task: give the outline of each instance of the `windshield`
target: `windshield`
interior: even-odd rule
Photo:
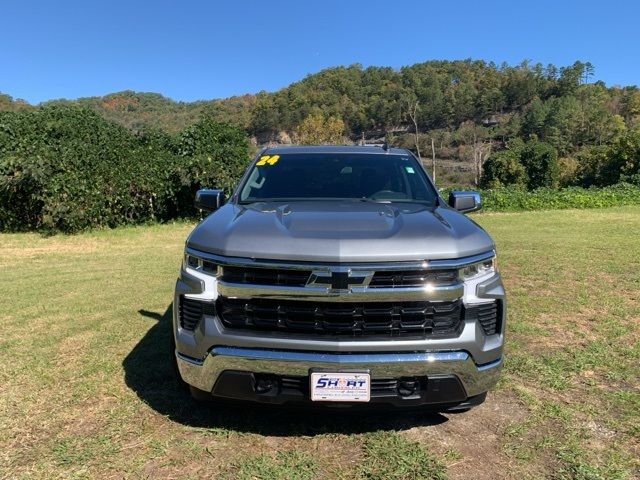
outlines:
[[[248,203],[260,201],[294,200],[357,199],[377,201],[435,203],[437,195],[415,158],[411,155],[383,154],[305,153],[262,155],[253,167],[241,188],[239,197],[240,203]]]

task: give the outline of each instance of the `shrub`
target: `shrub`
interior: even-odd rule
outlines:
[[[507,185],[522,186],[526,184],[527,178],[525,170],[520,162],[516,151],[510,150],[504,150],[495,153],[490,156],[485,163],[483,169],[483,176],[482,183],[487,187],[492,188],[496,188]]]
[[[626,179],[631,178],[640,173],[640,128],[636,128],[619,137],[612,144],[607,156],[607,162],[602,168],[601,184],[612,184]]]
[[[558,160],[558,169],[559,185],[563,187],[574,185],[576,181],[576,175],[579,165],[577,160],[573,157],[563,157]]]
[[[503,186],[513,186],[520,187],[525,186],[530,190],[542,187],[557,187],[559,183],[559,169],[556,149],[548,143],[540,142],[534,137],[527,142],[518,141],[510,142],[507,149],[493,153],[483,165],[482,185],[489,188],[497,188]]]
[[[527,174],[527,186],[530,190],[542,187],[557,187],[559,180],[557,157],[557,153],[554,147],[549,144],[535,140],[530,140],[520,152],[520,160]]]
[[[610,147],[607,145],[599,145],[595,146],[588,146],[584,147],[575,155],[578,163],[576,173],[576,183],[586,187],[594,185],[602,185],[602,172],[607,162]]]
[[[640,205],[640,187],[628,184],[619,184],[610,187],[585,189],[580,187],[571,187],[560,189],[544,188],[528,191],[516,188],[505,188],[482,190],[481,192],[484,212],[539,210],[597,208],[624,205]]]
[[[123,127],[107,121],[90,109],[52,104],[28,112],[0,114],[0,230],[38,229],[71,232],[89,228],[167,219],[193,214],[193,192],[202,186],[229,186],[237,178],[248,158],[248,142],[243,133],[233,127],[217,124],[206,118],[188,129],[176,140],[161,132],[151,132],[135,135]]]

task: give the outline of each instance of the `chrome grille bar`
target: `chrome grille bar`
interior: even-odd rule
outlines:
[[[387,288],[360,286],[352,286],[349,291],[335,291],[328,287],[312,286],[300,287],[235,284],[219,281],[218,286],[218,294],[228,298],[247,298],[313,300],[320,300],[330,302],[351,302],[362,301],[367,302],[410,301],[449,301],[462,297],[465,288],[462,283],[458,282],[447,285],[439,285],[423,287],[403,287]]]

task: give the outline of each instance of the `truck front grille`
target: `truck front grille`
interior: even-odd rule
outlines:
[[[461,300],[446,302],[430,302],[420,301],[385,303],[347,303],[313,302],[258,299],[231,299],[220,297],[217,304],[218,314],[226,327],[236,328],[335,335],[365,336],[372,335],[414,336],[451,335],[457,333],[461,324],[463,308]]]

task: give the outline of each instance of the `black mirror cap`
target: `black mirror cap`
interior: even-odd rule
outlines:
[[[469,212],[476,211],[481,209],[481,198],[479,192],[475,191],[466,191],[454,190],[449,192],[448,204],[457,211],[464,212]]]
[[[194,204],[197,208],[207,211],[214,211],[220,208],[225,202],[225,196],[223,190],[215,189],[201,189],[196,192]]]

